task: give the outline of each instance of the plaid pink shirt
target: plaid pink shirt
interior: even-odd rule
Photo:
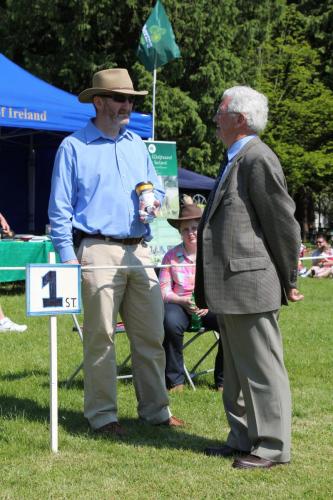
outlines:
[[[194,290],[195,280],[195,266],[184,267],[178,267],[162,268],[159,275],[159,279],[164,302],[168,302],[168,296],[172,295],[172,292],[180,296],[190,296]],[[162,264],[194,264],[194,262],[187,256],[183,243],[181,243],[167,252],[163,258]]]

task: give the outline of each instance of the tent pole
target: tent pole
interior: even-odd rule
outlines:
[[[153,101],[152,120],[152,139],[154,142],[155,138],[155,106],[156,88],[156,68],[154,68],[153,75]]]
[[[29,148],[28,169],[28,227],[30,233],[35,231],[35,189],[36,165],[36,154],[33,145],[33,136],[31,133],[30,138]]]

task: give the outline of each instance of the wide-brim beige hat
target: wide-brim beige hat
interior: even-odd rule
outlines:
[[[109,69],[100,71],[94,74],[93,77],[92,88],[88,88],[81,92],[78,97],[79,101],[83,103],[90,103],[95,95],[106,95],[112,92],[117,93],[133,95],[147,95],[149,91],[138,91],[134,90],[132,81],[127,70],[122,68],[117,68],[113,69]]]

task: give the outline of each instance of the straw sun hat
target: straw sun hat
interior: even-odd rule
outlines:
[[[138,91],[134,90],[132,81],[126,69],[120,68],[116,68],[112,69],[108,69],[97,72],[93,75],[92,88],[86,89],[79,94],[78,98],[81,103],[90,103],[95,95],[108,95],[111,93],[117,93],[133,95],[147,95],[149,91]]]

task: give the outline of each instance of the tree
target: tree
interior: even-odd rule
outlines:
[[[267,141],[279,155],[287,177],[290,191],[299,203],[298,211],[301,215],[304,235],[308,232],[307,207],[313,205],[313,193],[322,191],[325,186],[332,186],[333,176],[333,92],[325,86],[321,78],[321,61],[317,50],[311,47],[306,37],[306,28],[308,20],[294,5],[290,5],[273,44],[267,45],[264,49],[264,58],[263,71],[265,75],[265,91],[269,95],[271,104],[271,115],[270,126],[265,135]]]
[[[214,115],[224,89],[235,84],[248,84],[267,94],[270,102],[270,118],[269,125],[263,137],[281,158],[291,192],[300,205],[298,212],[303,214],[313,204],[312,193],[321,191],[324,186],[332,185],[333,155],[332,36],[333,0],[322,3],[311,0],[290,1],[284,0],[224,0],[220,3],[213,0],[162,0],[183,56],[158,70],[156,137],[162,140],[176,140],[179,161],[183,167],[213,176],[217,173],[222,155],[223,146],[215,137]],[[119,3],[114,0],[101,0],[97,3],[89,0],[7,0],[1,12],[3,21],[0,26],[0,50],[31,72],[57,86],[76,93],[91,85],[91,74],[100,69],[117,66],[129,68],[135,85],[141,88],[152,89],[152,75],[137,61],[136,52],[142,28],[155,2],[146,0],[125,0]],[[151,112],[152,94],[138,103],[140,111]]]
[[[307,37],[312,47],[315,48],[320,58],[320,72],[322,76],[322,79],[326,86],[333,90],[333,39],[332,35],[333,29],[333,0],[327,0],[324,2],[319,2],[315,0],[301,0],[297,2],[292,2],[307,19],[306,30]]]

